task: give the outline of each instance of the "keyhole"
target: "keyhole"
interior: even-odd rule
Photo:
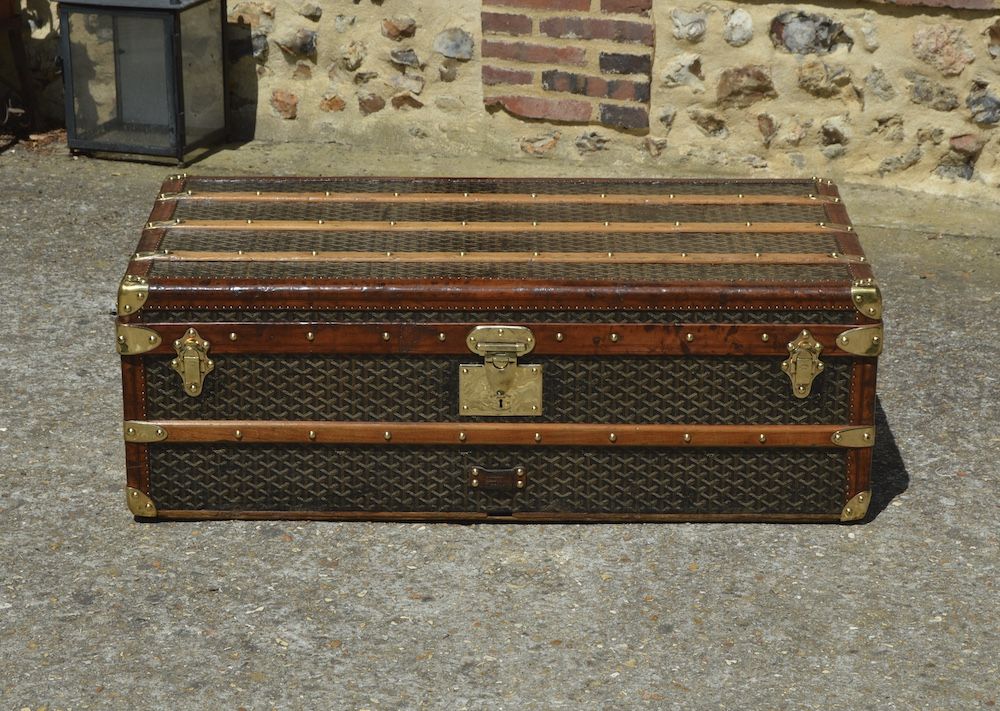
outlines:
[[[498,409],[503,411],[504,407],[504,399],[505,393],[502,391],[496,391],[496,395],[498,402]]]

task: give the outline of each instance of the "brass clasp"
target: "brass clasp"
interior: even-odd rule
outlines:
[[[210,343],[202,338],[194,328],[189,328],[182,339],[174,341],[174,347],[178,356],[171,361],[171,366],[182,378],[185,394],[193,397],[201,394],[205,376],[214,369],[214,363],[207,357]]]
[[[798,398],[805,398],[810,394],[813,381],[818,374],[822,372],[825,366],[819,359],[823,347],[807,330],[803,330],[796,339],[788,344],[789,358],[781,363],[781,367],[791,380],[793,395]]]
[[[529,353],[536,343],[529,328],[517,326],[477,326],[467,336],[466,343],[471,352],[483,356],[483,364],[464,364],[459,367],[459,414],[466,416],[541,416],[542,370],[541,365],[518,365],[518,358]]]

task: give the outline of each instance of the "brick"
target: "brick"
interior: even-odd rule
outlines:
[[[600,72],[615,74],[643,74],[647,76],[651,76],[652,56],[647,54],[641,55],[601,52],[599,59]]]
[[[601,10],[604,12],[640,14],[645,16],[649,14],[652,4],[652,0],[601,0]]]
[[[482,12],[481,16],[482,20],[482,29],[484,33],[501,33],[513,35],[519,35],[530,34],[532,30],[532,19],[526,15],[486,12]]]
[[[521,96],[486,96],[484,100],[485,105],[489,107],[500,106],[512,114],[526,118],[573,122],[584,122],[589,121],[591,114],[591,106],[588,102],[568,99],[550,99]]]
[[[483,6],[500,6],[526,8],[541,10],[572,11],[585,11],[589,10],[591,4],[590,0],[483,0]]]
[[[648,112],[643,107],[637,107],[605,104],[601,104],[599,108],[599,122],[605,125],[628,130],[648,130]]]
[[[538,28],[542,34],[552,37],[579,39],[603,39],[621,42],[640,43],[649,46],[654,45],[654,29],[651,23],[636,22],[624,20],[599,19],[575,17],[555,17],[542,20]]]
[[[482,57],[487,58],[496,58],[535,63],[582,65],[585,63],[586,53],[584,49],[579,47],[553,47],[522,42],[506,42],[484,39],[482,45]]]
[[[521,70],[517,70],[509,69],[487,65],[482,66],[482,81],[484,85],[511,84],[531,84],[534,76],[533,72]]]
[[[559,91],[595,97],[609,98],[645,102],[649,102],[650,90],[650,83],[641,83],[628,80],[607,80],[600,77],[591,76],[557,70],[549,70],[542,73],[542,87],[549,91]]]

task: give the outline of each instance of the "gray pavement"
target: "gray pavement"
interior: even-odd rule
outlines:
[[[742,525],[471,526],[356,523],[235,522],[140,525],[124,509],[119,369],[111,338],[114,291],[166,168],[29,153],[21,149],[0,156],[0,710],[121,708],[292,709],[992,709],[1000,696],[998,582],[998,379],[994,353],[1000,300],[1000,207],[881,191],[875,186],[843,186],[886,298],[887,348],[880,365],[880,413],[872,520],[859,526]],[[197,172],[321,173],[304,146],[296,163],[278,148],[254,147],[210,157]],[[540,173],[553,168],[541,165],[436,164],[429,160],[410,168],[425,173]]]

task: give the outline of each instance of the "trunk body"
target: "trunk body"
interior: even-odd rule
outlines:
[[[876,360],[882,346],[881,298],[837,190],[829,181],[218,178],[175,177],[165,182],[119,291],[118,349],[122,355],[129,506],[139,518],[308,518],[491,521],[858,520],[867,508],[874,425]]]

